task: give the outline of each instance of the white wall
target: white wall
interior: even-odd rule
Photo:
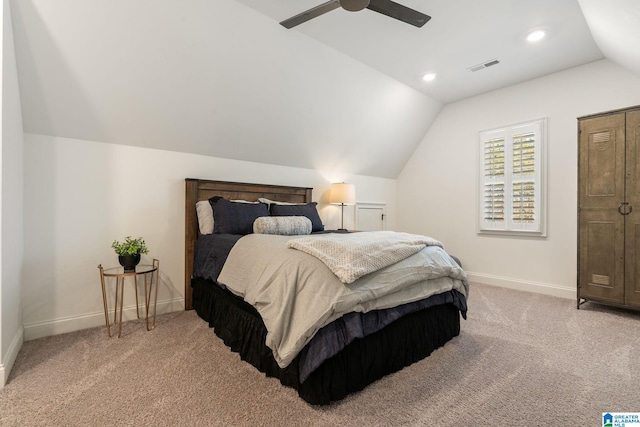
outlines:
[[[10,5],[9,0],[4,0],[2,4],[2,90],[2,117],[1,127],[2,131],[0,157],[1,184],[0,199],[0,323],[0,388],[4,385],[23,342],[21,293],[23,249],[23,138],[20,102],[12,30]]]
[[[112,266],[117,264],[116,256],[110,246],[113,239],[121,239],[128,235],[144,237],[150,250],[147,260],[153,257],[160,259],[160,288],[158,308],[163,311],[183,309],[184,207],[185,178],[194,178],[313,187],[315,200],[320,202],[319,210],[327,228],[337,228],[340,220],[340,208],[326,203],[331,182],[344,181],[356,184],[358,200],[387,202],[390,229],[394,226],[396,184],[393,180],[255,163],[159,150],[32,134],[25,135],[25,265],[23,295],[25,340],[105,324],[97,265]],[[129,298],[124,305],[135,306],[135,301]],[[345,225],[351,227],[352,223],[345,219]]]
[[[608,60],[607,59],[447,105],[440,114],[398,178],[398,227],[406,231],[428,234],[441,240],[449,252],[459,256],[472,281],[575,298],[577,259],[577,117],[640,104],[640,77],[626,71]],[[477,131],[549,116],[548,211],[548,237],[544,239],[483,236],[477,235]]]

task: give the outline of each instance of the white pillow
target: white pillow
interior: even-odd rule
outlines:
[[[200,233],[203,235],[213,233],[214,225],[213,210],[208,200],[196,202],[196,208]]]
[[[293,235],[306,235],[311,234],[312,228],[312,224],[310,219],[304,216],[272,216],[270,217],[259,217],[254,221],[253,228],[254,233],[259,234]]]
[[[262,203],[264,203],[268,205],[268,208],[270,208],[271,204],[284,205],[297,205],[301,203],[295,203],[285,202],[275,201],[265,198],[259,198],[258,201]]]

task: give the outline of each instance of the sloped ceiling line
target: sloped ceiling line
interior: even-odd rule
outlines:
[[[402,4],[433,16],[423,28],[416,28],[368,10],[351,13],[338,9],[287,31],[278,21],[319,3],[315,0],[193,0],[174,2],[93,0],[89,2],[76,1],[12,0],[12,16],[25,132],[184,152],[265,163],[391,178],[396,178],[446,103],[603,58],[603,54],[635,73],[640,74],[640,34],[640,6],[636,0],[564,0],[483,0],[438,1],[404,0]],[[534,46],[523,43],[524,30],[542,25],[550,30],[546,43]],[[473,74],[468,66],[499,56],[501,64]],[[437,79],[427,84],[420,77],[426,71],[437,72]]]

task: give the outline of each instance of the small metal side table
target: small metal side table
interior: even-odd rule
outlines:
[[[100,274],[106,326],[109,337],[111,337],[111,326],[118,323],[118,337],[121,337],[122,323],[122,314],[125,278],[133,278],[136,299],[136,312],[138,319],[141,319],[139,310],[138,291],[138,278],[142,276],[144,283],[145,305],[145,318],[147,331],[154,329],[155,325],[158,285],[159,263],[158,259],[153,259],[152,265],[137,265],[134,271],[125,271],[123,267],[116,267],[105,269],[100,264],[98,267]],[[113,277],[116,279],[115,296],[113,324],[109,320],[109,312],[105,282],[107,277]],[[149,312],[152,292],[154,296],[151,328],[149,325]]]

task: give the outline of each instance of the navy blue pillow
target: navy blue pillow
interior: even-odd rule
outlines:
[[[244,235],[253,233],[253,223],[257,217],[269,216],[268,205],[263,203],[251,203],[233,202],[219,197],[215,197],[209,200],[213,209],[214,223],[214,234],[239,234]]]
[[[317,211],[316,202],[306,204],[288,205],[271,204],[270,210],[271,216],[305,216],[312,222],[312,232],[323,231],[324,227]]]

